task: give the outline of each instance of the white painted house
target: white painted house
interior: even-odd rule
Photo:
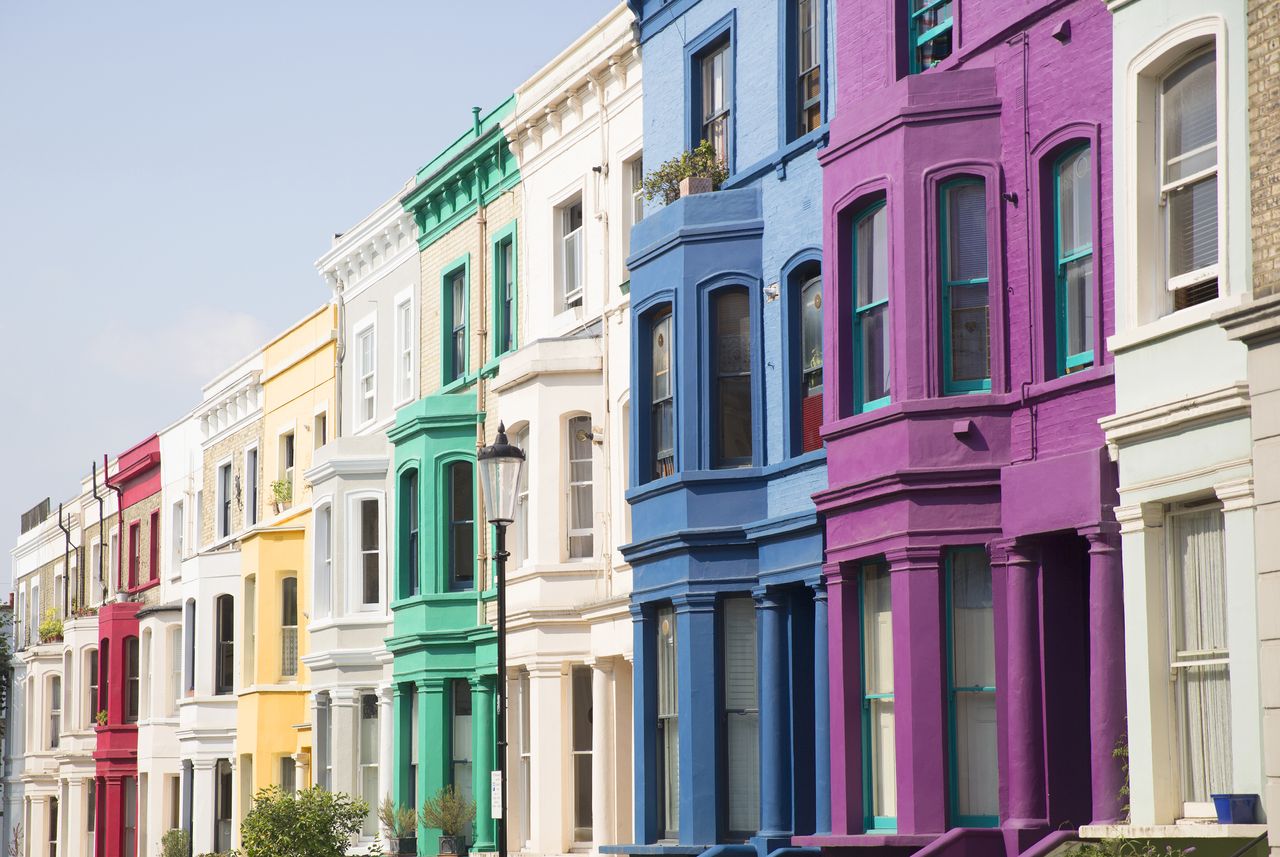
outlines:
[[[635,192],[642,170],[641,72],[628,9],[621,4],[516,90],[516,109],[502,125],[521,171],[523,205],[519,234],[497,253],[519,254],[518,333],[491,384],[498,402],[486,423],[492,435],[501,418],[511,439],[529,455],[516,523],[508,529],[508,684],[510,695],[510,849],[528,854],[559,855],[631,840],[631,622],[627,606],[632,576],[616,547],[629,539],[629,512],[624,499],[629,381],[628,256],[630,227],[643,213]]]
[[[301,659],[310,670],[315,782],[326,789],[364,798],[373,809],[392,789],[392,658],[383,641],[391,634],[390,586],[390,506],[393,448],[386,435],[398,408],[419,399],[419,261],[414,220],[399,204],[403,189],[334,241],[332,248],[315,263],[339,303],[339,403],[331,437],[315,454],[304,476],[312,485],[312,536],[308,557],[313,600],[308,610],[309,652]],[[364,851],[381,832],[372,813],[364,826],[357,851]]]
[[[1262,794],[1263,779],[1260,717],[1249,392],[1244,344],[1231,340],[1211,316],[1241,303],[1251,288],[1245,5],[1235,0],[1110,0],[1114,23],[1116,333],[1109,342],[1115,358],[1117,413],[1102,422],[1118,466],[1124,576],[1131,818],[1127,836],[1250,836],[1265,829],[1225,827],[1212,822],[1214,793]],[[1117,832],[1085,828],[1086,836]]]

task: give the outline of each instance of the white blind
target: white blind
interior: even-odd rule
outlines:
[[[753,600],[745,597],[725,599],[723,607],[724,633],[724,689],[726,716],[728,803],[728,824],[731,832],[753,834],[759,827],[760,792],[756,612]]]
[[[755,709],[757,705],[757,658],[755,608],[751,598],[729,598],[724,603],[725,705],[727,709]]]

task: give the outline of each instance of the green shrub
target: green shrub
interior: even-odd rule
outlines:
[[[331,793],[315,786],[299,792],[284,793],[278,786],[270,786],[255,794],[253,806],[241,825],[241,846],[237,857],[345,857],[352,838],[361,831],[370,807],[366,802],[341,793]],[[379,846],[375,843],[369,854],[381,854]]]
[[[728,170],[723,161],[719,160],[711,143],[705,139],[693,150],[684,152],[663,163],[646,175],[642,184],[642,189],[647,200],[661,199],[665,205],[680,199],[680,181],[686,178],[707,178],[711,180],[713,190],[718,190],[728,177]]]
[[[474,801],[465,799],[451,786],[444,786],[432,797],[427,798],[422,807],[420,817],[426,827],[440,829],[444,836],[458,836],[476,816],[476,805]]]
[[[162,857],[188,857],[191,845],[190,835],[183,829],[171,829],[163,835],[161,840],[162,852]]]

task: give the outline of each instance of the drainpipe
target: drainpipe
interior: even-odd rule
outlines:
[[[119,486],[111,484],[108,474],[108,456],[104,452],[104,482],[105,486],[115,492],[117,501],[117,525],[118,529],[117,552],[117,568],[120,574],[123,575],[123,547],[125,539],[125,532],[123,526],[123,490]]]
[[[98,586],[105,602],[105,572],[104,565],[105,547],[108,543],[106,538],[105,523],[105,496],[98,493],[96,461],[92,462],[93,496],[98,501],[99,511],[99,538],[100,542],[98,558]]]
[[[64,617],[70,616],[70,554],[72,546],[71,541],[71,529],[64,523],[63,512],[63,505],[60,501],[58,512],[58,526],[65,536],[64,557],[64,576],[63,613]]]
[[[337,322],[335,356],[334,362],[335,376],[335,389],[334,426],[333,437],[339,439],[342,435],[342,417],[343,413],[342,382],[342,367],[344,362],[346,345],[345,332],[345,322],[346,314],[344,294],[344,284],[334,275],[334,283],[335,299],[337,307]]]
[[[602,449],[605,464],[604,473],[604,489],[605,495],[602,555],[603,594],[605,598],[612,596],[613,500],[611,455],[612,449],[609,326],[612,314],[608,307],[612,288],[610,261],[611,237],[607,203],[609,199],[609,149],[608,142],[609,116],[605,93],[609,71],[605,71],[603,86],[600,78],[593,78],[597,91],[600,150],[600,165],[597,169],[597,219],[601,222],[602,233],[604,288],[602,315],[602,343],[603,355],[602,368],[603,430]],[[609,59],[610,69],[616,61]]]
[[[1006,43],[1010,45],[1021,44],[1022,106],[1024,177],[1023,191],[1027,198],[1024,203],[1029,205],[1031,174],[1031,131],[1029,115],[1029,42],[1027,34],[1023,32]],[[1038,457],[1038,424],[1037,409],[1035,405],[1028,406],[1028,391],[1031,384],[1029,379],[1021,384],[1020,395],[1020,405],[1028,409],[1029,425],[1029,450],[1027,458],[1019,459],[1012,463],[1034,460]],[[1032,227],[1030,210],[1026,209],[1024,214],[1027,304],[1029,308],[1034,306],[1033,283],[1038,281],[1033,268],[1032,247]],[[1029,368],[1034,373],[1035,337],[1036,323],[1035,313],[1030,312],[1027,327]],[[1011,200],[1016,207],[1018,203],[1016,196]]]
[[[488,414],[488,383],[481,370],[485,363],[488,350],[487,307],[487,290],[488,284],[486,260],[487,236],[487,207],[484,202],[478,171],[475,177],[475,189],[477,204],[476,224],[478,228],[477,271],[474,275],[478,290],[479,316],[475,328],[479,346],[479,364],[477,368],[477,407],[481,413]],[[495,571],[489,564],[489,545],[487,539],[480,539],[478,560],[487,571],[491,583],[495,581]],[[472,107],[473,127],[477,140],[481,134],[480,107]],[[477,450],[484,447],[487,442],[484,422],[477,425]],[[481,621],[483,621],[485,608],[481,606]],[[504,138],[498,144],[505,144]]]

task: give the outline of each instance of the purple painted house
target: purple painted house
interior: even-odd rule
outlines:
[[[831,849],[877,847],[894,854],[1044,854],[1077,825],[1118,818],[1123,772],[1112,752],[1124,737],[1123,606],[1116,524],[1116,476],[1097,420],[1113,412],[1113,364],[1104,342],[1114,328],[1111,202],[1111,16],[1102,0],[848,0],[836,4],[837,97],[823,166],[826,355],[831,381],[824,408],[830,488],[815,496],[826,527],[825,575],[830,599],[832,834],[794,840]]]

